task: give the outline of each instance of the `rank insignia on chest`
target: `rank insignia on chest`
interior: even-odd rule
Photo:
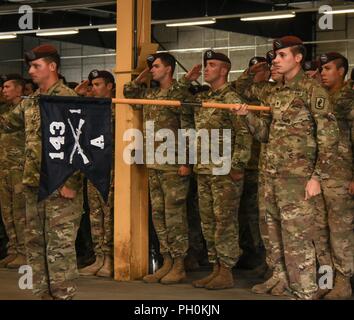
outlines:
[[[278,108],[280,108],[281,102],[282,101],[278,100],[275,102],[275,107]]]
[[[324,109],[325,102],[325,98],[320,97],[319,96],[316,100],[315,108],[320,110]]]

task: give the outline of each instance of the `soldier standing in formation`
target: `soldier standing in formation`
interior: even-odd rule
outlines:
[[[203,234],[207,244],[209,261],[213,266],[213,272],[206,277],[191,283],[196,287],[210,289],[226,289],[234,286],[232,271],[240,255],[238,236],[238,209],[244,182],[244,170],[250,158],[252,139],[245,125],[234,115],[230,111],[212,108],[200,108],[195,109],[194,116],[194,126],[197,132],[206,129],[210,138],[213,130],[218,130],[220,136],[218,142],[210,141],[208,147],[209,163],[205,165],[201,159],[202,148],[200,140],[198,144],[197,163],[194,167],[194,171],[197,175],[198,183],[199,209],[201,219]],[[229,103],[242,103],[240,99],[227,80],[231,65],[229,58],[223,54],[209,50],[204,53],[204,79],[210,85],[210,89],[197,95],[194,99],[201,101]],[[231,131],[231,161],[229,170],[225,173],[217,173],[215,169],[219,169],[220,165],[212,163],[211,153],[211,147],[213,143],[218,145],[220,151],[223,147],[222,142],[223,128]],[[201,65],[197,65],[180,81],[187,85],[199,77]]]
[[[351,297],[352,293],[350,278],[353,274],[354,267],[353,256],[353,232],[354,200],[352,195],[352,191],[354,183],[354,161],[353,157],[354,151],[354,107],[353,90],[350,82],[346,84],[344,80],[348,70],[348,60],[342,55],[336,52],[330,52],[320,56],[322,84],[328,91],[334,114],[337,120],[339,128],[339,141],[338,154],[335,161],[331,167],[329,172],[330,178],[322,181],[322,189],[328,213],[328,223],[330,231],[330,245],[333,262],[335,269],[335,277],[334,288],[325,297],[325,299],[343,299]]]
[[[25,237],[25,201],[23,196],[24,188],[22,181],[24,160],[25,138],[24,127],[20,127],[9,133],[3,133],[0,138],[1,157],[0,162],[0,200],[2,216],[6,231],[9,241],[7,247],[7,252],[8,256],[0,262],[0,267],[14,268],[14,269],[26,264]],[[25,83],[21,76],[16,74],[9,74],[3,78],[3,95],[7,103],[7,111],[1,114],[6,118],[21,102]]]
[[[33,292],[43,299],[72,299],[76,291],[76,287],[73,280],[79,276],[76,263],[75,241],[82,212],[82,178],[80,174],[75,174],[68,179],[64,185],[46,199],[40,202],[37,201],[38,197],[41,160],[41,129],[38,96],[42,94],[54,96],[76,96],[75,92],[64,85],[58,76],[58,70],[60,66],[60,57],[55,47],[48,45],[40,45],[25,54],[25,59],[29,66],[29,73],[34,82],[40,87],[33,95],[31,99],[24,99],[8,116],[0,115],[0,132],[6,132],[25,127],[25,159],[23,177],[23,183],[25,187],[26,203],[26,240],[27,260],[33,271]]]
[[[105,203],[99,192],[90,181],[88,181],[87,188],[88,201],[90,214],[91,232],[92,240],[96,259],[94,263],[79,270],[80,275],[88,276],[95,275],[105,277],[113,277],[113,207],[114,201],[113,197],[114,193],[114,173],[112,168],[111,188],[109,195],[108,203]],[[114,92],[115,81],[113,76],[110,72],[102,70],[92,70],[89,75],[89,83],[92,87],[92,96],[99,98],[113,98]],[[114,129],[114,108],[112,108],[112,125]]]
[[[267,218],[271,221],[268,225],[269,239],[273,244],[272,253],[275,265],[273,277],[277,277],[284,282],[284,286],[288,286],[292,294],[301,299],[311,299],[317,291],[315,249],[312,242],[315,211],[314,197],[321,193],[321,181],[328,179],[328,168],[333,163],[338,147],[338,128],[328,96],[324,89],[314,80],[307,78],[300,66],[306,54],[304,45],[298,37],[288,36],[274,41],[273,46],[276,55],[273,62],[279,73],[284,74],[284,84],[278,84],[269,100],[271,111],[268,119],[260,118],[253,114],[248,112],[244,105],[236,114],[245,115],[244,119],[251,132],[256,135],[264,142],[268,142],[266,154],[266,167],[267,173],[265,187],[265,193],[267,209]]]
[[[152,210],[152,220],[160,243],[160,252],[163,256],[163,266],[154,273],[146,276],[142,279],[148,283],[160,282],[164,284],[171,284],[179,282],[185,279],[186,275],[184,267],[184,260],[187,254],[188,246],[188,228],[186,203],[189,186],[191,169],[187,164],[178,164],[178,143],[176,138],[175,147],[174,163],[161,163],[156,159],[147,163],[150,195]],[[151,99],[184,100],[191,96],[187,89],[181,87],[173,77],[176,62],[174,57],[167,53],[157,53],[148,58],[149,68],[145,69],[137,78],[124,86],[124,95],[128,98],[144,98]],[[160,129],[170,129],[174,133],[174,137],[178,138],[178,130],[185,124],[186,128],[193,122],[193,115],[187,108],[181,108],[157,106],[145,106],[143,110],[144,132],[145,143],[148,134],[155,143],[154,150],[157,150],[161,142],[156,142],[154,138],[156,133]],[[147,88],[143,85],[146,81],[149,73],[153,74],[152,79],[160,84],[155,88]],[[153,121],[154,131],[146,126]],[[142,106],[133,106],[134,110],[139,110]],[[146,149],[152,146],[146,145]]]

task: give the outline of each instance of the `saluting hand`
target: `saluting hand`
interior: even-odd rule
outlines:
[[[264,70],[269,70],[269,68],[267,62],[260,62],[250,67],[249,71],[252,73],[257,74],[255,73],[266,71]]]
[[[202,66],[201,64],[196,64],[198,65],[194,65],[190,71],[185,75],[185,78],[190,81],[194,81],[198,79],[199,78],[201,74]]]
[[[321,189],[320,182],[317,180],[313,178],[311,178],[308,182],[305,189],[305,200],[308,200],[312,197],[317,195],[321,193]]]
[[[76,86],[74,90],[78,95],[82,96],[86,96],[88,91],[89,81],[90,80],[85,80],[80,83],[80,84]]]
[[[150,73],[150,69],[149,68],[145,68],[138,76],[135,80],[135,82],[137,82],[139,84],[147,82],[149,73]]]

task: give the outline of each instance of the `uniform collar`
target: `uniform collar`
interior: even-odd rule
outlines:
[[[284,83],[284,87],[292,88],[297,87],[298,83],[302,80],[304,79],[305,75],[304,71],[301,68],[300,70],[296,75],[291,81],[287,82]]]
[[[163,91],[167,93],[173,90],[178,83],[176,79],[173,79],[171,85],[168,89],[161,89],[159,86],[159,90],[160,92]]]
[[[221,94],[224,90],[230,86],[231,85],[227,82],[225,82],[222,86],[217,89],[213,91],[211,88],[211,86],[208,93],[210,95],[217,95]]]
[[[39,87],[34,94],[34,96],[41,95],[41,94],[43,95],[51,95],[55,89],[56,89],[60,86],[64,84],[63,83],[60,78],[59,80],[52,85],[46,92],[42,93],[41,93]]]

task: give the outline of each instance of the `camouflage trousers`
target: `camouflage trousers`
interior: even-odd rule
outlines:
[[[88,196],[88,200],[90,215],[91,233],[93,246],[96,256],[105,254],[113,257],[113,225],[114,221],[113,216],[114,216],[113,207],[113,197],[114,195],[112,187],[111,189],[107,203],[105,203],[100,193],[93,185],[90,181],[88,181],[87,190]]]
[[[231,268],[236,264],[240,255],[238,217],[238,210],[243,187],[243,179],[236,182],[228,175],[224,176],[216,175],[198,174],[198,181],[199,209],[201,219],[203,234],[207,244],[209,262],[213,264],[219,261]]]
[[[0,201],[2,218],[8,238],[7,250],[8,254],[20,254],[25,255],[25,230],[26,218],[25,199],[23,195],[24,188],[22,182],[22,171],[14,169],[12,170],[4,170],[0,175]]]
[[[190,177],[181,177],[174,171],[164,171],[152,169],[148,169],[150,197],[152,210],[152,217],[153,223],[160,245],[160,252],[162,255],[170,253],[173,258],[186,256],[188,248],[188,232],[187,209],[186,205],[189,187]]]
[[[262,241],[259,228],[259,216],[257,196],[258,192],[258,170],[245,170],[245,175],[243,191],[241,198],[239,211],[238,215],[239,219],[239,230],[240,244],[241,248],[259,249],[262,245]]]
[[[354,268],[353,261],[353,256],[354,252],[353,247],[354,243],[353,238],[354,198],[348,192],[350,171],[346,177],[346,178],[327,179],[321,183],[325,201],[328,212],[328,222],[330,233],[330,244],[334,268],[345,276],[352,276]]]
[[[204,240],[201,228],[201,222],[199,212],[198,203],[198,199],[197,182],[196,175],[192,174],[190,181],[190,187],[188,196],[187,207],[188,231],[189,245],[188,254],[193,256],[198,260],[202,260],[206,251]]]
[[[44,293],[49,293],[54,297],[58,299],[71,299],[74,295],[76,291],[76,287],[73,281],[78,275],[75,247],[75,242],[82,212],[82,192],[78,192],[76,197],[73,200],[61,198],[57,190],[45,200],[37,203],[38,192],[38,188],[28,188],[26,190],[26,238],[27,260],[33,271],[33,293],[40,296]]]
[[[321,266],[328,266],[333,267],[331,252],[330,247],[330,238],[328,222],[328,214],[323,197],[323,193],[314,198],[315,208],[314,235],[314,240],[313,238],[318,264]]]
[[[271,250],[269,242],[268,228],[267,223],[266,216],[266,212],[265,189],[265,177],[264,173],[261,171],[259,172],[258,183],[258,198],[259,220],[259,227],[260,235],[262,239],[265,248],[266,258],[266,262],[269,268],[272,269],[274,268],[274,264],[271,259],[272,257],[270,253]]]
[[[315,213],[315,203],[313,198],[309,200],[305,201],[305,187],[308,179],[300,177],[288,177],[284,178],[265,175],[265,191],[266,213],[271,259],[274,265],[273,274],[279,277],[286,277],[290,288],[293,294],[302,299],[310,299],[317,290],[316,277],[316,264],[315,249],[313,244],[313,240]]]

